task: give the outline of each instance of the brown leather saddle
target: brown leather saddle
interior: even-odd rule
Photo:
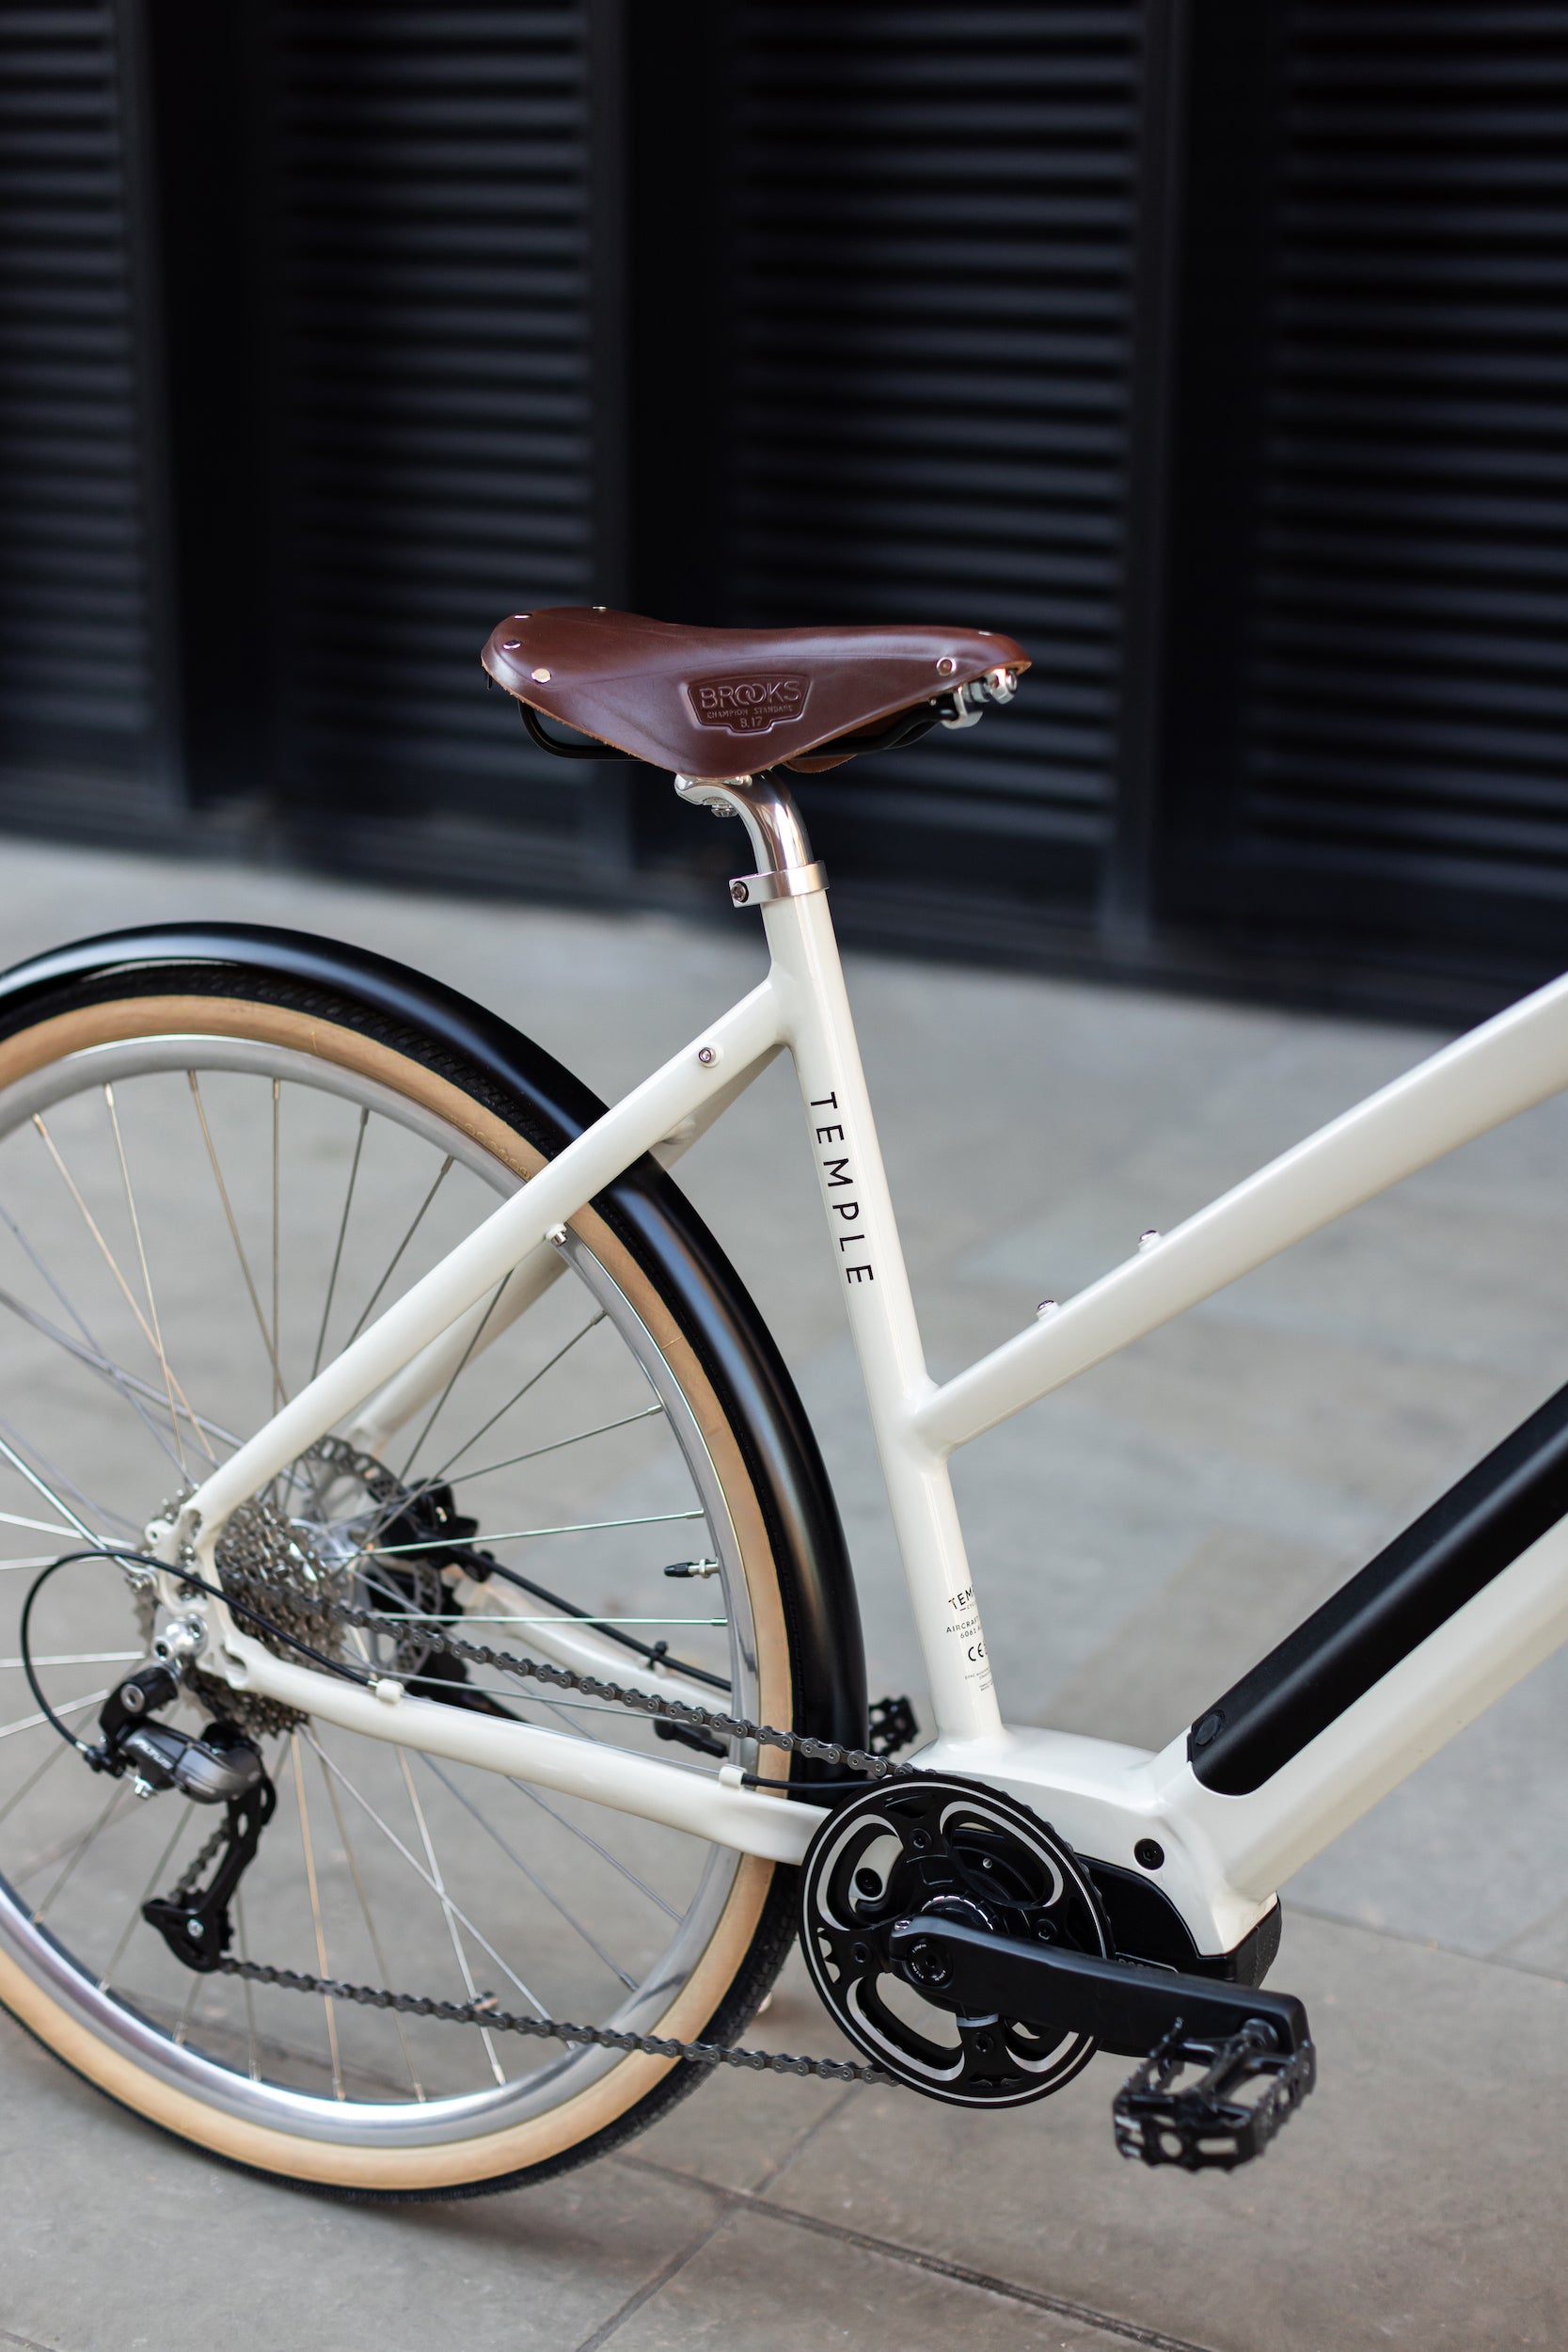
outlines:
[[[864,753],[910,741],[942,719],[966,723],[971,712],[961,691],[994,676],[1003,699],[1029,661],[1014,640],[983,630],[932,627],[856,627],[759,630],[679,626],[602,608],[558,608],[509,616],[492,634],[481,658],[489,675],[521,702],[531,734],[547,748],[581,757],[604,755],[587,743],[558,744],[539,724],[537,713],[629,756],[678,773],[719,778],[778,766],[812,772]]]

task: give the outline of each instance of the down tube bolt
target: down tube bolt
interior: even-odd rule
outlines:
[[[720,1060],[720,1048],[711,1044],[705,1044],[697,1049],[697,1060],[703,1067],[712,1067]]]
[[[1150,1838],[1142,1838],[1134,1846],[1134,1858],[1142,1868],[1153,1871],[1163,1867],[1165,1857],[1164,1849],[1157,1840]]]

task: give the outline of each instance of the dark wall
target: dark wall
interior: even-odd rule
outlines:
[[[1568,963],[1568,36],[1555,8],[1465,0],[1161,0],[1145,8],[922,0],[570,0],[552,6],[107,0],[16,17],[0,142],[0,824],[175,846],[252,845],[337,867],[515,890],[706,905],[726,849],[645,771],[551,764],[479,679],[477,646],[502,611],[580,600],[734,623],[951,617],[1018,634],[1037,664],[1010,712],[801,787],[846,931],[908,947],[1469,1012]]]

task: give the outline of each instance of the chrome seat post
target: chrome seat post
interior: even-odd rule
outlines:
[[[740,908],[784,898],[800,897],[827,889],[827,873],[821,862],[814,860],[809,836],[792,792],[772,773],[724,778],[704,778],[676,774],[673,785],[678,797],[691,804],[707,807],[718,817],[740,817],[746,827],[759,870],[732,879],[728,886],[732,902]]]

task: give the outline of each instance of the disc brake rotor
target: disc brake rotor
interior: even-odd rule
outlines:
[[[932,1774],[889,1787],[875,1787],[838,1808],[817,1832],[802,1870],[802,1944],[819,1995],[847,2036],[887,2071],[929,2096],[962,2106],[1016,2106],[1048,2095],[1078,2074],[1097,2047],[1091,2037],[999,2016],[967,2017],[934,1986],[922,1985],[890,1966],[886,1935],[895,1922],[930,1916],[1092,1954],[1108,1954],[1112,1947],[1100,1900],[1075,1855],[1049,1828],[1019,1802],[967,1782]]]

